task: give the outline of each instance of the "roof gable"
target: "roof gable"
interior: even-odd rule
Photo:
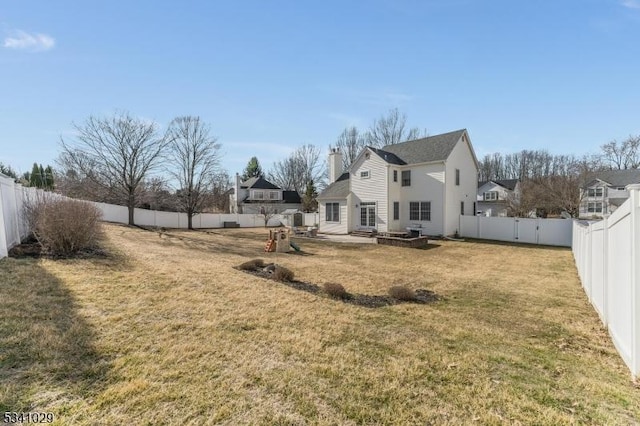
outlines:
[[[241,184],[241,188],[265,189],[281,189],[281,188],[268,181],[262,177],[253,177],[242,183]]]
[[[412,164],[430,162],[445,161],[449,156],[458,142],[466,132],[466,128],[455,131],[427,137],[411,141],[390,145],[383,147],[381,151],[388,154],[391,154],[403,162],[402,164]]]
[[[493,183],[504,188],[512,191],[515,190],[517,184],[518,184],[519,180],[517,179],[510,179],[506,180],[494,180],[484,181],[478,182],[478,189],[479,189],[483,186],[489,183]]]
[[[610,185],[610,186],[621,187],[631,184],[640,183],[640,169],[627,169],[625,170],[609,170],[597,172],[594,173],[589,180],[589,185],[593,184],[594,180],[598,180]]]

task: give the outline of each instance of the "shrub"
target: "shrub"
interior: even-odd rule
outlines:
[[[57,197],[50,194],[46,194],[27,201],[24,209],[27,222],[31,232],[46,251],[53,255],[60,256],[67,256],[96,246],[101,232],[101,226],[100,222],[101,214],[100,210],[92,204],[88,202]]]
[[[416,295],[413,290],[405,286],[393,286],[389,288],[388,293],[393,298],[403,301],[411,301],[416,299]]]
[[[293,281],[294,277],[294,275],[293,271],[289,270],[289,269],[282,266],[276,265],[273,272],[272,277],[274,280],[279,281]]]
[[[245,271],[254,271],[260,268],[264,267],[264,262],[262,259],[256,258],[258,259],[253,259],[245,262],[239,265],[238,268]]]
[[[325,283],[323,286],[325,292],[332,297],[341,299],[345,299],[349,297],[349,293],[346,290],[341,284],[337,283]]]

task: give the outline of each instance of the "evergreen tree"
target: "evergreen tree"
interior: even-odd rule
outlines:
[[[1,173],[12,178],[17,179],[17,175],[15,171],[10,167],[12,166],[4,165],[4,164],[0,162],[0,173]]]
[[[53,190],[54,188],[54,179],[52,167],[48,164],[44,171],[44,183],[45,183],[44,187],[49,190]]]
[[[253,177],[263,177],[264,175],[258,159],[254,155],[249,161],[243,173],[242,177],[243,181]]]
[[[40,175],[40,183],[37,188],[41,188],[41,189],[45,187],[45,171],[42,165],[42,164],[39,165]]]
[[[305,193],[302,198],[303,208],[304,212],[309,212],[316,211],[318,205],[316,200],[317,194],[318,196],[313,180],[309,180],[307,183]]]
[[[40,188],[42,184],[42,181],[40,168],[37,163],[34,163],[32,169],[30,176],[29,182],[30,186]]]

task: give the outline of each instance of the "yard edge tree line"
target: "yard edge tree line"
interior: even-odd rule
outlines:
[[[231,187],[229,174],[221,168],[221,146],[211,132],[211,127],[196,116],[177,117],[170,124],[166,132],[161,135],[156,123],[135,118],[126,112],[119,112],[110,117],[102,118],[91,116],[82,124],[73,124],[78,134],[74,140],[61,139],[62,152],[57,160],[58,170],[34,164],[33,172],[23,174],[21,180],[12,168],[0,163],[0,171],[28,185],[52,190],[54,174],[56,190],[70,197],[127,205],[129,211],[129,223],[133,223],[133,209],[137,207],[187,212],[190,229],[192,216],[207,209],[229,211],[228,191]],[[631,135],[622,142],[612,141],[601,146],[601,154],[580,156],[570,155],[551,155],[546,150],[524,151],[508,154],[497,153],[486,155],[479,161],[479,180],[520,179],[521,195],[519,199],[508,200],[511,214],[524,217],[533,209],[556,215],[564,210],[577,217],[581,196],[579,188],[596,172],[602,170],[636,168],[640,167],[640,136]],[[327,167],[320,148],[312,144],[306,144],[297,148],[287,157],[274,163],[265,175],[257,157],[250,158],[242,178],[257,176],[265,177],[283,189],[297,191],[302,197],[304,209],[308,211],[317,208],[315,197],[327,184]],[[428,136],[428,131],[407,127],[407,116],[395,108],[375,120],[365,132],[354,126],[346,127],[331,146],[338,148],[343,152],[343,166],[346,170],[365,146],[379,147]]]

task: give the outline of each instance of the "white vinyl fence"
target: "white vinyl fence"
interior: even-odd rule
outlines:
[[[599,315],[603,323],[608,329],[615,346],[634,377],[640,376],[640,184],[626,186],[631,197],[608,218],[598,222],[586,223],[575,222],[574,227],[572,248],[582,286]]]
[[[502,241],[570,247],[572,242],[572,221],[567,219],[536,219],[505,217],[460,216],[460,235],[463,237]]]
[[[59,195],[33,188],[27,188],[15,183],[13,179],[0,175],[0,258],[7,257],[9,249],[18,244],[28,235],[28,229],[23,217],[22,207],[26,199],[38,196],[63,197]],[[236,222],[242,227],[264,227],[264,216],[252,214],[206,214],[194,215],[193,220],[193,228],[223,228],[225,222]],[[187,228],[187,215],[183,213],[135,209],[134,220],[136,225],[156,227],[175,228]],[[104,221],[128,224],[128,207],[95,202],[94,204],[102,211]],[[292,217],[281,215],[273,215],[268,222],[268,226],[288,225]],[[318,213],[304,213],[302,223],[306,226],[312,226],[319,221]]]

